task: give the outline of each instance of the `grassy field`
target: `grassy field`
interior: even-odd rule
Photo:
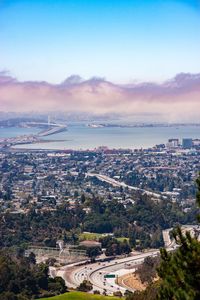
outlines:
[[[104,234],[92,233],[86,232],[88,233],[84,232],[86,233],[81,233],[79,236],[79,241],[89,240],[94,241],[98,241],[99,239],[99,238],[107,236]],[[129,243],[129,239],[124,237],[120,237],[116,239],[121,242],[123,242],[125,240],[127,240]]]
[[[87,232],[89,233],[81,233],[79,236],[79,241],[89,240],[98,241],[99,239],[100,238],[104,236],[106,236],[101,234],[95,233],[91,233]]]
[[[117,241],[123,242],[125,239],[128,243],[129,242],[129,238],[124,237],[120,237],[115,239],[119,240]]]
[[[57,296],[48,298],[43,298],[40,300],[118,300],[121,298],[115,297],[105,296],[99,295],[95,295],[81,292],[73,291],[74,292],[69,292],[62,295]]]

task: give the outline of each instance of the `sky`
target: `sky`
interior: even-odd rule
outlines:
[[[49,0],[0,0],[0,111],[26,112],[31,111],[64,111],[102,114],[111,113],[138,116],[143,120],[145,115],[151,115],[153,121],[190,122],[199,122],[200,116],[200,0]]]
[[[0,0],[0,71],[6,71],[20,81],[46,81],[52,83],[60,83],[72,74],[77,74],[84,78],[89,78],[95,76],[104,78],[115,83],[148,82],[161,82],[173,77],[179,73],[198,73],[200,69],[200,36],[199,32],[200,26],[200,0],[194,0],[112,0],[10,0]]]

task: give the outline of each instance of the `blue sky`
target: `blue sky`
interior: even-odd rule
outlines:
[[[161,81],[169,78],[180,72],[198,73],[200,69],[200,1],[181,0],[177,1],[161,0],[53,0],[36,0],[32,1],[22,0],[0,0],[0,70],[8,70],[20,80],[43,80],[56,83],[61,81],[72,74],[78,74],[85,78],[96,76],[105,77],[109,80],[116,82],[130,82],[134,80],[144,81]]]

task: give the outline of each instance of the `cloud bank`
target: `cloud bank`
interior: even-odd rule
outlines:
[[[83,112],[99,114],[114,113],[129,115],[136,115],[149,114],[162,116],[163,121],[171,121],[196,122],[200,121],[200,74],[196,74],[182,73],[177,75],[172,79],[160,84],[144,82],[145,83],[118,85],[101,78],[95,77],[88,80],[83,80],[80,76],[76,75],[71,76],[59,84],[52,84],[45,82],[39,82],[29,81],[21,82],[11,76],[5,72],[0,72],[0,111],[24,112],[35,111],[41,112],[50,111]]]

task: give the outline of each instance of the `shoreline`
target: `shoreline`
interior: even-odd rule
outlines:
[[[42,138],[36,133],[23,134],[23,131],[15,129],[2,132],[2,138],[0,138],[0,147],[1,151],[11,149],[11,151],[48,151],[53,152],[80,151],[125,151],[144,150],[148,149],[151,150],[156,149],[156,147],[164,150],[164,146],[166,146],[169,139],[175,139],[179,140],[179,145],[181,145],[181,140],[184,138],[193,139],[196,146],[200,140],[200,133],[197,126],[190,127],[191,123],[188,128],[177,131],[174,129],[169,130],[162,128],[148,128],[141,130],[138,128],[127,128],[112,129],[107,128],[99,130],[98,129],[90,129],[85,126],[70,129],[67,134],[62,135],[56,134],[51,138]]]

